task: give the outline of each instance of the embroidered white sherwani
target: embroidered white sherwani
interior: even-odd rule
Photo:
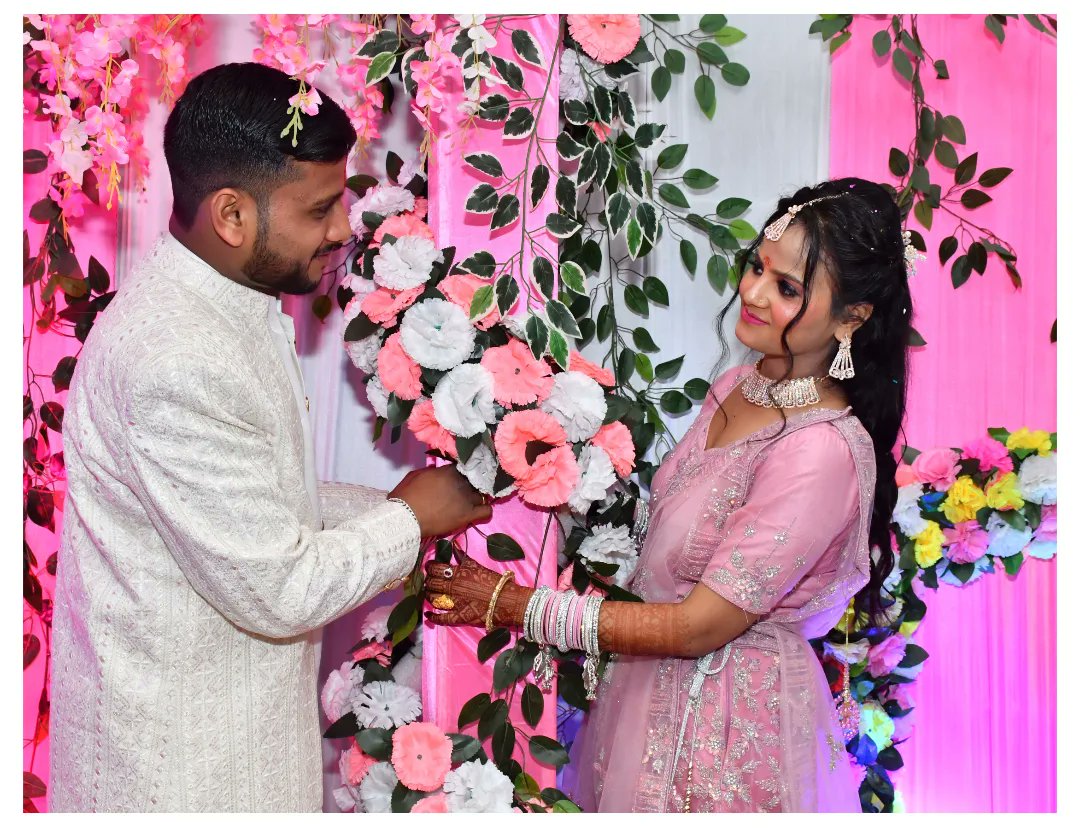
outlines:
[[[53,646],[50,811],[321,811],[322,761],[317,681],[320,629],[409,572],[419,550],[419,526],[406,508],[364,487],[313,484],[305,411],[298,403],[299,373],[290,341],[285,350],[283,323],[274,298],[231,282],[166,234],[118,293],[86,341],[66,405],[64,443],[69,487],[57,576]]]

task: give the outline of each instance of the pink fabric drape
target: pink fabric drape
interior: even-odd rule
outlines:
[[[469,215],[462,210],[468,193],[486,177],[464,163],[463,156],[474,151],[494,153],[512,175],[529,163],[528,175],[537,162],[537,148],[526,139],[510,143],[504,138],[501,127],[480,121],[467,133],[461,132],[457,105],[464,99],[460,82],[450,85],[446,95],[444,119],[455,122],[437,142],[429,164],[430,221],[438,246],[456,245],[458,259],[484,248],[502,262],[521,247],[520,223],[491,234],[488,216]],[[473,628],[448,629],[425,624],[423,685],[424,717],[449,731],[457,731],[457,717],[465,701],[481,692],[490,692],[494,657],[484,665],[477,664],[476,647],[485,630]],[[495,506],[493,519],[482,527],[484,533],[505,532],[519,541],[527,554],[525,560],[504,564],[487,558],[485,538],[472,530],[467,533],[468,553],[482,563],[501,571],[512,570],[518,583],[533,583],[539,566],[540,583],[555,584],[558,522],[553,520],[542,548],[548,515],[515,499]],[[558,47],[559,20],[557,14],[504,18],[495,54],[515,59],[509,37],[511,30],[522,28],[533,34],[544,56],[551,55]],[[559,132],[557,72],[545,89],[547,70],[517,61],[524,70],[527,93],[544,98],[537,129],[539,138],[553,141]],[[544,199],[532,211],[524,201],[521,220],[530,230],[540,226],[543,245],[550,259],[557,255],[557,244],[542,231],[545,215],[555,210],[554,187],[550,185]],[[535,731],[524,723],[520,710],[520,693],[511,705],[511,721],[526,732],[555,737],[555,690],[545,696],[544,713]],[[555,786],[555,770],[533,760],[523,739],[519,737],[515,757],[542,787]],[[527,244],[521,272],[530,273],[534,250]],[[523,285],[519,308],[525,305]],[[475,734],[475,723],[464,730]]]
[[[916,326],[929,345],[912,353],[906,440],[915,447],[958,446],[990,426],[1056,429],[1056,347],[1048,338],[1056,313],[1056,42],[1022,22],[1010,21],[1003,46],[985,30],[981,15],[922,15],[918,20],[920,36],[933,57],[946,59],[951,78],[942,82],[924,74],[927,102],[946,114],[956,114],[966,127],[967,147],[957,147],[961,159],[978,149],[980,171],[997,165],[1016,168],[1005,182],[989,191],[995,201],[965,215],[1009,240],[1018,252],[1023,288],[1014,290],[1001,263],[994,256],[986,272],[956,290],[935,255],[941,238],[955,226],[948,215],[936,214],[932,232],[923,232],[930,252],[912,283]],[[901,748],[907,765],[895,778],[910,811],[1053,811],[1056,807],[1056,563],[1032,560],[1014,579],[999,572],[962,589],[945,586],[929,596],[927,616],[914,638],[931,656],[913,687],[917,707],[914,734]],[[830,174],[892,180],[887,168],[888,146],[908,147],[914,123],[909,87],[870,48],[872,34],[888,25],[888,17],[856,17],[852,40],[833,57]],[[952,174],[931,161],[933,180],[951,182]]]

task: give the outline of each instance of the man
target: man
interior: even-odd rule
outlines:
[[[318,811],[322,801],[321,738],[316,686],[320,628],[406,576],[417,559],[420,537],[443,535],[490,516],[490,508],[452,467],[411,472],[391,494],[315,481],[303,388],[288,319],[278,310],[279,293],[307,293],[316,287],[329,254],[351,235],[342,201],[346,159],[356,136],[344,112],[325,95],[317,116],[305,116],[296,147],[280,136],[297,82],[273,68],[231,63],[194,78],[168,118],[164,145],[175,197],[170,229],[124,285],[87,339],[71,387],[64,430],[69,492],[57,578],[54,641],[50,809],[57,811]]]

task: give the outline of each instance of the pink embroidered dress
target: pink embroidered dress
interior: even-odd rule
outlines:
[[[572,750],[574,776],[565,786],[587,812],[860,811],[860,803],[827,681],[808,640],[823,635],[838,622],[851,597],[869,580],[868,533],[876,471],[872,440],[851,410],[810,410],[790,417],[782,435],[778,423],[724,446],[705,449],[710,422],[719,404],[751,369],[731,369],[718,379],[691,429],[657,471],[652,487],[651,522],[632,588],[648,602],[681,601],[699,582],[745,610],[762,618],[731,644],[699,659],[616,656],[603,676],[597,699]]]

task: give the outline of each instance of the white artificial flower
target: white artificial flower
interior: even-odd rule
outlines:
[[[435,418],[439,424],[458,437],[471,437],[487,430],[488,425],[496,421],[493,378],[488,369],[477,363],[463,363],[452,369],[439,380],[432,395]]]
[[[442,259],[442,253],[429,238],[419,236],[402,236],[392,243],[383,243],[373,260],[374,280],[378,285],[393,290],[407,290],[421,286],[430,278],[433,264]]]
[[[354,790],[347,785],[343,785],[333,789],[332,793],[335,803],[341,812],[346,812],[353,811],[360,801],[358,789],[354,795]]]
[[[463,77],[467,82],[478,84],[481,80],[486,81],[490,84],[504,84],[502,79],[492,74],[492,70],[486,63],[477,60],[466,63],[462,72]]]
[[[579,514],[585,514],[593,503],[604,498],[607,494],[608,490],[616,481],[616,474],[612,463],[606,451],[596,446],[584,446],[577,460],[579,471],[579,481],[567,500],[571,509]]]
[[[482,14],[455,14],[454,17],[463,29],[469,29],[473,27],[482,25],[486,19],[486,15]]]
[[[384,418],[388,418],[388,392],[376,374],[366,383],[366,393],[370,404],[377,415]]]
[[[580,100],[587,100],[591,97],[584,78],[587,75],[593,83],[613,90],[619,83],[604,70],[603,65],[572,49],[565,49],[560,57],[559,96],[561,100],[575,99]]]
[[[390,604],[372,609],[366,614],[361,624],[360,633],[361,640],[371,640],[380,641],[389,637],[389,633],[387,623],[393,608]]]
[[[418,637],[413,647],[401,657],[391,670],[393,677],[396,682],[412,689],[421,694],[422,680],[422,632]]]
[[[350,701],[353,689],[359,682],[360,678],[359,672],[354,666],[353,661],[349,659],[342,663],[338,669],[330,673],[320,693],[320,700],[323,711],[327,718],[331,723],[335,722],[351,710]]]
[[[1026,501],[1045,505],[1056,504],[1057,500],[1056,465],[1056,455],[1052,454],[1048,456],[1031,455],[1022,462],[1018,475],[1019,491]]]
[[[492,762],[482,763],[478,760],[471,760],[448,773],[442,790],[447,794],[449,812],[454,813],[512,813],[513,784],[507,776],[497,769]]]
[[[468,28],[468,36],[472,43],[472,51],[477,55],[483,54],[489,49],[495,46],[497,42],[494,36],[483,26],[482,21],[473,25]],[[481,14],[473,17],[483,17]]]
[[[362,339],[344,343],[348,355],[352,363],[365,374],[372,375],[376,373],[377,367],[377,357],[382,345],[381,338],[378,333],[374,333]]]
[[[403,185],[408,185],[414,177],[419,176],[426,179],[426,174],[424,168],[425,163],[423,155],[404,161],[401,169],[398,175],[398,181]]]
[[[921,516],[918,501],[922,494],[922,485],[918,483],[913,483],[899,488],[897,502],[892,515],[893,522],[897,523],[906,536],[914,538],[927,528],[927,521]]]
[[[949,560],[944,557],[937,562],[935,569],[939,582],[952,586],[961,587],[974,583],[986,574],[992,572],[994,566],[989,556],[985,555],[975,563],[971,576],[964,583],[948,568]]]
[[[354,232],[358,235],[362,235],[367,229],[362,220],[362,214],[367,211],[384,216],[392,215],[413,210],[415,205],[415,197],[413,193],[403,187],[392,185],[378,185],[368,190],[361,198],[356,201],[350,209],[349,221]]]
[[[870,643],[868,639],[862,639],[858,641],[840,644],[833,643],[827,640],[823,641],[823,648],[825,652],[840,661],[849,665],[853,665],[867,658]]]
[[[578,550],[580,556],[593,562],[619,564],[619,569],[611,580],[618,586],[623,587],[629,583],[637,564],[638,557],[636,545],[630,535],[629,527],[624,525],[616,526],[609,524],[602,524],[593,528],[590,534],[582,542]]]
[[[469,321],[467,314],[455,304],[443,299],[429,299],[412,306],[404,313],[400,327],[402,347],[409,356],[423,367],[440,370],[449,370],[460,364],[472,354],[475,341],[475,329]]]
[[[479,101],[474,99],[467,99],[459,103],[457,109],[460,112],[467,117],[472,117],[477,115],[480,109]]]
[[[375,764],[371,767],[361,783],[359,791],[366,813],[391,813],[391,797],[398,782],[398,778],[391,763],[386,760]]]
[[[902,598],[896,598],[892,604],[883,609],[883,613],[885,621],[885,625],[892,626],[899,618],[903,610],[904,602]]]
[[[607,404],[603,388],[589,376],[576,371],[566,371],[556,375],[549,395],[541,404],[541,409],[554,417],[566,431],[568,439],[573,442],[582,442],[594,436],[602,424],[607,412]]]
[[[498,492],[494,491],[495,480],[498,469],[498,464],[494,454],[486,444],[481,443],[474,449],[466,463],[458,462],[457,468],[469,481],[474,488],[486,495],[496,497],[503,497],[514,491],[516,485],[512,482]]]
[[[1022,530],[1016,530],[1007,523],[996,512],[988,518],[986,530],[989,536],[987,554],[996,557],[1010,557],[1022,551],[1030,542],[1034,534],[1030,527],[1026,527]]]
[[[526,323],[528,318],[528,314],[506,314],[501,319],[501,324],[512,336],[524,342],[528,342],[526,328]]]
[[[882,585],[882,594],[886,593],[893,594],[900,583],[902,578],[902,571],[899,564],[899,556],[894,554],[892,568],[889,574],[884,581]]]
[[[391,681],[375,681],[356,687],[350,697],[350,703],[359,723],[363,727],[373,727],[386,728],[397,727],[413,721],[421,714],[421,698],[415,691]]]

